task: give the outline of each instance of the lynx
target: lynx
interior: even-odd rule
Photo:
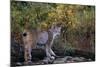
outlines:
[[[23,36],[22,34],[24,45],[24,49],[25,47],[24,54],[24,58],[26,63],[30,63],[32,58],[31,53],[32,49],[39,48],[40,48],[44,49],[46,53],[46,57],[47,61],[45,62],[49,62],[50,60],[54,60],[56,55],[51,48],[53,44],[54,38],[55,40],[57,36],[60,35],[61,31],[61,25],[59,24],[54,24],[56,25],[52,25],[48,30],[41,31],[36,29],[32,30],[26,29],[23,31]]]

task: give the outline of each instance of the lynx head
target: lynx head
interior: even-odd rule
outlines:
[[[54,38],[55,37],[61,34],[61,24],[59,23],[60,24],[56,24],[52,25],[50,30],[53,34]]]

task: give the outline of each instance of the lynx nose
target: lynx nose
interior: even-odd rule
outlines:
[[[27,33],[23,33],[23,36],[27,36]]]

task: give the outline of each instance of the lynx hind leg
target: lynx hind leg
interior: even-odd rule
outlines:
[[[51,56],[49,48],[46,47],[46,51],[45,49],[46,53],[46,56],[49,58],[51,58]]]
[[[31,56],[31,51],[32,49],[26,46],[25,49],[24,53],[25,51],[24,56],[25,60],[25,64],[31,64],[32,63],[31,60],[32,59]]]
[[[51,47],[52,46],[47,44],[45,48],[47,50],[45,50],[46,52],[46,56],[52,60],[56,59],[52,56],[55,56],[55,54],[52,50]]]
[[[48,45],[48,46],[47,50],[48,48],[48,53],[51,55],[49,57],[53,60],[54,60],[56,55],[51,48],[52,46],[52,44]]]
[[[55,58],[55,54],[50,47],[48,50],[49,55],[50,54],[49,58],[52,60],[56,59]]]

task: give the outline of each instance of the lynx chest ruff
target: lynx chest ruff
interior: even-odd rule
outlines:
[[[46,44],[46,43],[48,39],[48,32],[44,31],[42,32],[40,32],[38,36],[37,43],[42,44]]]
[[[44,48],[45,47],[47,42],[49,38],[48,32],[47,31],[43,31],[39,33],[38,36],[37,41],[36,48]]]

